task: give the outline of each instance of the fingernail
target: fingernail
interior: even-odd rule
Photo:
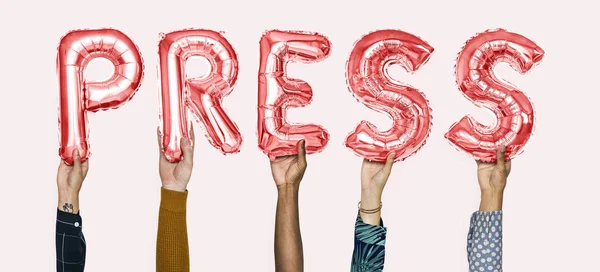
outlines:
[[[501,153],[502,152],[505,152],[506,146],[504,145],[503,144],[500,148]]]
[[[80,153],[78,149],[75,150],[75,155],[78,156],[80,156]]]

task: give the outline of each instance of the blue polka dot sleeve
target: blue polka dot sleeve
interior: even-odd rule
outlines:
[[[502,211],[493,211],[489,212],[474,212],[471,218],[467,244],[467,253],[470,272],[502,272]]]

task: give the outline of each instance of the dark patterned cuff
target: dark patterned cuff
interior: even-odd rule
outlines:
[[[80,235],[82,228],[82,219],[79,213],[76,214],[64,212],[57,209],[57,217],[56,222],[57,220],[56,229],[57,233],[62,233],[74,235]]]
[[[386,241],[387,229],[383,224],[383,220],[380,221],[380,226],[371,225],[363,222],[359,212],[356,219],[355,228],[355,235],[358,240],[365,243],[369,244],[373,244],[377,245],[384,246]]]

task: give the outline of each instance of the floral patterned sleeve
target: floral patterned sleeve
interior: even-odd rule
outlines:
[[[356,220],[355,227],[354,248],[351,268],[351,272],[379,272],[383,271],[385,254],[385,245],[387,230],[384,226],[382,219],[380,226],[377,226],[364,223],[361,218],[359,213]]]
[[[469,268],[469,272],[502,272],[502,211],[493,211],[489,212],[476,212],[471,216],[470,227],[468,234],[467,249]]]

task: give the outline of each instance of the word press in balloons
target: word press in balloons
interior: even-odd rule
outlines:
[[[161,35],[159,46],[159,74],[161,137],[163,151],[170,161],[175,162],[183,159],[179,141],[190,136],[193,118],[202,124],[209,142],[224,154],[237,153],[243,140],[239,130],[222,107],[222,99],[232,92],[238,76],[238,62],[236,52],[221,33],[210,30],[188,29]],[[390,152],[396,152],[395,161],[400,161],[417,152],[425,143],[431,128],[431,109],[423,94],[415,88],[391,78],[387,70],[392,65],[399,65],[409,72],[414,72],[427,62],[433,51],[432,47],[416,36],[399,30],[379,30],[364,36],[355,44],[347,63],[347,83],[350,91],[358,101],[371,109],[387,114],[394,121],[391,129],[381,131],[370,122],[362,121],[346,139],[345,144],[358,155],[373,161],[383,161]],[[514,158],[523,151],[534,130],[535,114],[531,101],[516,87],[500,78],[493,69],[497,63],[505,62],[524,75],[542,60],[545,51],[524,36],[501,29],[484,31],[469,40],[459,54],[456,65],[456,80],[460,90],[473,104],[490,110],[497,118],[493,125],[484,125],[467,115],[451,126],[445,136],[456,148],[483,162],[494,162],[496,151],[501,145],[506,145],[506,159]],[[89,157],[87,113],[118,108],[133,97],[140,85],[144,70],[142,57],[138,49],[129,37],[116,29],[72,30],[60,40],[57,57],[57,70],[59,85],[59,155],[68,165],[73,163],[73,151],[78,150],[83,161]],[[309,32],[272,30],[265,33],[260,40],[260,60],[258,78],[258,146],[272,161],[275,157],[297,154],[297,141],[304,139],[308,155],[322,151],[329,141],[329,135],[323,127],[315,124],[292,124],[286,120],[287,109],[308,106],[312,99],[312,88],[308,83],[299,79],[288,78],[286,69],[289,62],[314,63],[329,57],[331,42],[323,35]],[[106,81],[93,82],[85,79],[86,66],[95,58],[107,58],[114,66],[114,72]],[[184,71],[189,57],[203,57],[210,63],[210,70],[204,77],[189,78]]]
[[[238,62],[236,53],[230,43],[219,33],[214,31],[196,29],[198,30],[183,30],[161,35],[159,46],[159,70],[161,110],[161,123],[162,145],[165,156],[171,162],[181,161],[183,155],[180,145],[180,141],[183,137],[188,138],[192,128],[191,121],[188,117],[188,111],[192,113],[194,117],[202,123],[207,138],[212,145],[224,154],[239,152],[242,141],[241,135],[237,126],[228,116],[222,106],[222,99],[232,92],[238,73]],[[184,70],[186,61],[193,56],[204,57],[210,64],[210,70],[205,76],[197,78],[187,78]]]
[[[496,118],[495,124],[487,126],[478,122],[470,116],[466,116],[451,126],[445,137],[460,150],[464,151],[481,161],[488,162],[496,161],[495,151],[502,145],[506,145],[506,159],[513,158],[522,152],[534,129],[535,114],[532,104],[525,94],[516,87],[497,76],[493,69],[497,63],[506,62],[514,69],[523,74],[527,72],[542,60],[545,51],[526,37],[501,29],[485,31],[468,40],[459,54],[456,65],[456,78],[460,91],[475,105],[491,110]]]
[[[139,51],[135,44],[123,33],[114,29],[99,29],[95,30],[76,30],[68,33],[61,40],[58,48],[57,61],[57,70],[59,85],[59,136],[60,142],[59,155],[68,165],[73,163],[72,152],[77,149],[80,153],[83,162],[90,156],[88,139],[87,112],[95,112],[101,110],[115,109],[131,99],[140,85],[143,75],[143,62]],[[84,72],[90,61],[96,58],[104,58],[110,61],[114,66],[114,72],[111,77],[104,81],[98,82],[90,82],[86,81]]]
[[[296,154],[298,141],[304,138],[306,149],[308,154],[316,153],[322,151],[328,142],[330,136],[323,127],[313,124],[289,124],[286,119],[286,110],[291,107],[302,107],[310,104],[312,97],[312,88],[308,83],[299,79],[287,78],[286,67],[289,62],[313,63],[324,59],[330,54],[330,41],[322,35],[315,33],[272,30],[265,33],[260,40],[260,65],[258,79],[258,139],[259,147],[272,161],[275,157]]]
[[[414,72],[427,62],[434,50],[430,45],[414,35],[398,30],[379,30],[363,36],[354,46],[347,63],[347,84],[354,97],[369,108],[387,114],[393,121],[392,129],[381,131],[368,121],[362,121],[346,139],[346,145],[358,155],[373,161],[385,161],[390,152],[395,152],[395,161],[401,161],[418,151],[425,143],[431,129],[431,111],[428,102],[419,90],[394,80],[387,72],[390,65],[398,64],[408,72]]]

